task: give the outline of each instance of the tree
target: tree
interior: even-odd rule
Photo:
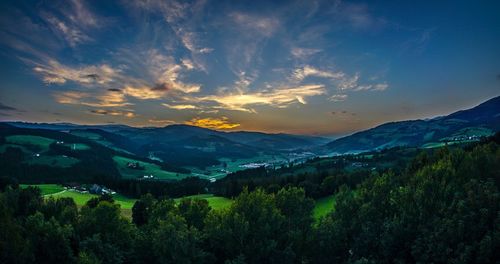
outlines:
[[[86,251],[95,255],[105,263],[119,263],[123,260],[128,258],[127,254],[129,254],[132,247],[133,237],[134,231],[133,227],[129,221],[121,216],[119,206],[106,201],[102,201],[94,208],[85,205],[81,210],[80,220],[77,227],[78,233],[83,244]]]
[[[152,208],[152,207],[156,200],[155,200],[151,194],[148,194],[141,196],[141,198],[135,202],[133,207],[132,208],[132,219],[133,223],[137,226],[141,226],[148,223]]]
[[[255,263],[268,262],[273,260],[278,261],[289,261],[291,257],[279,242],[284,240],[287,232],[284,217],[276,207],[273,195],[267,194],[261,189],[258,189],[253,192],[243,191],[236,199],[229,210],[215,211],[211,211],[208,216],[205,225],[205,232],[208,237],[208,245],[211,250],[219,260],[233,259],[243,256],[245,260],[251,263]]]
[[[177,207],[181,216],[185,219],[188,226],[195,226],[198,230],[202,230],[204,226],[204,221],[206,217],[210,210],[207,200],[203,199],[181,199]]]
[[[73,230],[70,225],[62,226],[52,217],[50,220],[46,221],[41,213],[38,212],[33,215],[29,216],[26,221],[26,232],[29,243],[30,251],[34,253],[34,262],[39,263],[72,263],[75,261],[72,250],[70,246],[70,238],[72,235]]]

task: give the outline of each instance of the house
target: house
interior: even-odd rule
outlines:
[[[101,194],[103,191],[103,187],[100,186],[96,184],[93,184],[95,185],[91,185],[93,186],[89,189],[90,193],[97,194]]]

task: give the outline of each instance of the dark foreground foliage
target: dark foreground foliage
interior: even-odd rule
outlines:
[[[283,188],[276,192],[268,192],[258,187],[253,191],[244,190],[228,210],[212,211],[205,200],[182,200],[178,205],[171,199],[158,200],[151,195],[145,195],[134,205],[132,221],[121,217],[119,208],[108,196],[93,200],[79,210],[71,199],[43,199],[36,188],[19,189],[8,185],[0,195],[0,263],[310,263],[498,263],[500,243],[500,149],[498,142],[490,141],[468,149],[442,149],[433,154],[421,153],[403,172],[374,174],[355,187],[342,186],[338,191],[334,212],[315,222],[312,216],[313,200],[307,197],[303,189],[294,187]]]

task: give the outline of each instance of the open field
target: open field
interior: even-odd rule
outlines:
[[[38,136],[24,135],[13,135],[11,136],[7,136],[6,139],[7,143],[15,144],[17,145],[32,146],[36,146],[41,151],[46,151],[49,149],[49,145],[55,141],[55,140],[48,138]]]
[[[87,150],[91,148],[87,145],[82,143],[75,143],[73,144],[64,144],[64,146],[68,147],[73,150]]]
[[[61,185],[55,184],[39,184],[30,186],[35,186],[41,189],[42,193],[46,198],[50,197],[59,198],[67,197],[72,198],[79,207],[83,206],[90,199],[98,196],[98,195],[87,193],[82,193],[72,190],[65,190]],[[227,208],[232,204],[233,200],[223,197],[215,196],[212,194],[200,194],[175,199],[176,203],[185,198],[200,199],[204,199],[208,201],[210,207],[215,210]],[[314,218],[317,219],[327,214],[334,209],[335,199],[335,195],[331,195],[317,200],[316,200],[313,212]],[[116,194],[112,197],[118,205],[119,203],[123,216],[131,217],[131,210],[136,200],[136,199],[129,198],[120,194]],[[31,185],[24,184],[19,185],[23,188]]]
[[[73,135],[89,139],[95,142],[112,149],[123,152],[131,154],[131,153],[123,149],[117,147],[112,143],[107,140],[100,135],[96,133],[93,133],[88,131],[76,130],[69,132]]]
[[[171,172],[165,171],[160,168],[160,166],[152,163],[148,163],[120,156],[116,156],[112,159],[117,163],[119,172],[123,177],[128,178],[137,178],[141,177],[145,175],[153,175],[155,179],[160,179],[164,180],[168,179],[173,180],[178,180],[190,176],[190,175]],[[144,170],[134,169],[126,167],[128,163],[137,163],[142,167],[144,167]]]
[[[61,167],[65,168],[70,167],[75,164],[79,162],[79,160],[75,158],[71,157],[59,156],[51,156],[40,154],[40,156],[34,157],[30,157],[32,158],[27,161],[30,165],[31,164],[48,165],[56,167]]]
[[[228,207],[232,204],[233,200],[223,197],[214,196],[213,194],[198,194],[200,195],[187,196],[182,198],[178,198],[174,200],[179,201],[185,198],[200,199],[204,199],[208,201],[210,207],[215,210],[223,209]]]
[[[32,185],[24,184],[20,184],[20,187],[23,188],[30,186],[38,187],[41,191],[42,195],[49,195],[60,192],[65,190],[61,185],[55,184],[40,184]]]
[[[13,136],[7,136],[6,140],[9,144],[5,144],[0,147],[0,152],[4,152],[7,147],[15,147],[20,149],[27,154],[25,162],[29,164],[46,165],[65,168],[70,167],[79,161],[78,159],[61,155],[47,155],[50,146],[55,140],[45,137],[25,135],[15,135]],[[64,144],[72,149],[79,150],[90,149],[89,145],[77,143],[78,144]]]
[[[313,210],[313,214],[315,219],[319,219],[321,217],[325,216],[334,209],[335,203],[335,195],[332,195],[319,199],[315,201],[315,206]]]

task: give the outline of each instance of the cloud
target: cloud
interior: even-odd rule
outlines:
[[[63,38],[70,46],[74,48],[80,44],[90,42],[94,40],[93,38],[89,36],[91,29],[101,27],[104,23],[94,14],[90,11],[83,1],[79,0],[69,0],[70,4],[62,5],[62,8],[55,8],[51,7],[49,12],[45,10],[41,12],[41,17],[50,27],[55,34]]]
[[[269,17],[254,15],[247,14],[240,12],[234,12],[228,15],[235,23],[241,27],[246,30],[251,30],[256,33],[269,37],[277,30],[280,25],[279,20],[275,17]]]
[[[413,53],[419,55],[423,53],[427,48],[428,45],[431,40],[432,36],[437,29],[436,27],[430,27],[432,28],[421,29],[423,30],[415,29],[412,31],[417,31],[418,35],[406,41],[402,44],[402,53],[408,52]]]
[[[13,107],[8,106],[0,102],[0,111],[16,111],[19,110]]]
[[[198,70],[207,71],[205,64],[200,56],[206,54],[211,53],[214,49],[205,45],[206,42],[204,38],[203,27],[206,21],[202,21],[203,12],[206,2],[205,0],[196,0],[191,2],[171,0],[167,1],[157,0],[148,0],[144,1],[134,1],[133,4],[134,9],[139,8],[140,10],[147,11],[147,15],[154,14],[161,14],[174,34],[173,38],[177,39],[178,43],[182,43],[182,47],[188,50],[191,54],[191,58],[194,62],[192,65]]]
[[[165,94],[166,90],[155,90],[149,87],[145,86],[139,87],[125,86],[123,89],[123,93],[127,95],[127,96],[131,96],[141,100],[154,99],[158,99],[162,98]]]
[[[81,100],[90,96],[88,93],[72,91],[68,91],[66,92],[55,93],[54,95],[55,99],[58,103],[65,104],[80,104]]]
[[[337,72],[322,70],[307,65],[305,66],[297,69],[292,73],[292,77],[295,81],[300,82],[304,80],[306,78],[310,76],[325,78],[336,80],[342,79],[347,75],[341,71]]]
[[[84,3],[84,1],[80,0],[71,0],[72,8],[73,6],[72,12],[67,13],[66,15],[73,23],[89,27],[98,27],[102,25],[99,18],[93,13],[92,13]]]
[[[71,47],[75,47],[79,44],[94,40],[75,26],[66,23],[53,16],[48,16],[47,20],[54,30],[60,34],[68,43]]]
[[[113,82],[116,78],[120,77],[120,70],[117,70],[106,64],[86,66],[82,67],[72,67],[64,65],[55,60],[49,60],[47,64],[34,63],[36,65],[33,69],[37,74],[41,75],[44,82],[48,84],[65,84],[68,80],[83,85],[104,85]]]
[[[162,105],[168,108],[172,109],[181,110],[194,109],[198,109],[198,107],[194,105],[186,104],[181,104],[173,105],[165,103],[162,104]]]
[[[148,122],[156,124],[160,124],[164,125],[175,124],[176,122],[172,120],[164,119],[149,119]]]
[[[329,100],[333,102],[341,102],[346,100],[348,96],[349,95],[343,94],[335,94],[337,95],[333,95],[329,97]]]
[[[93,110],[89,110],[92,114],[103,115],[120,116],[123,116],[128,118],[132,118],[136,116],[135,113],[128,111],[122,111],[110,110],[97,109]]]
[[[261,91],[245,93],[213,95],[199,98],[198,101],[210,102],[214,102],[217,104],[216,108],[220,108],[230,110],[250,112],[255,112],[255,110],[250,107],[257,105],[267,105],[280,108],[284,108],[293,103],[298,102],[302,104],[306,104],[306,97],[321,95],[326,93],[325,85],[317,84],[312,84],[308,85],[304,85],[295,87],[282,87],[282,88],[265,91]]]
[[[294,58],[303,60],[306,59],[315,54],[322,51],[321,49],[302,48],[301,48],[296,47],[292,48],[290,52]]]
[[[148,52],[149,62],[147,66],[148,70],[155,80],[157,84],[156,89],[162,88],[175,90],[185,93],[194,93],[199,92],[201,88],[201,84],[187,84],[180,80],[181,76],[184,71],[188,71],[194,68],[190,61],[186,60],[180,65],[176,63],[174,58],[162,54],[157,50],[153,49]]]
[[[370,11],[366,4],[354,3],[340,0],[336,0],[332,6],[332,8],[330,11],[331,15],[337,22],[345,27],[346,26],[353,29],[360,30],[378,29],[386,25],[387,21],[383,18],[374,16]],[[326,2],[330,3],[329,1]]]
[[[220,118],[203,118],[197,117],[185,122],[185,124],[195,126],[211,129],[233,129],[238,127],[241,125],[238,123],[233,123],[229,122],[228,118],[224,116]]]
[[[63,104],[69,104],[82,105],[94,107],[117,107],[131,105],[126,100],[125,95],[121,93],[111,92],[106,92],[102,94],[94,95],[86,92],[74,91],[66,91],[64,92],[55,92],[54,95],[56,102]]]

